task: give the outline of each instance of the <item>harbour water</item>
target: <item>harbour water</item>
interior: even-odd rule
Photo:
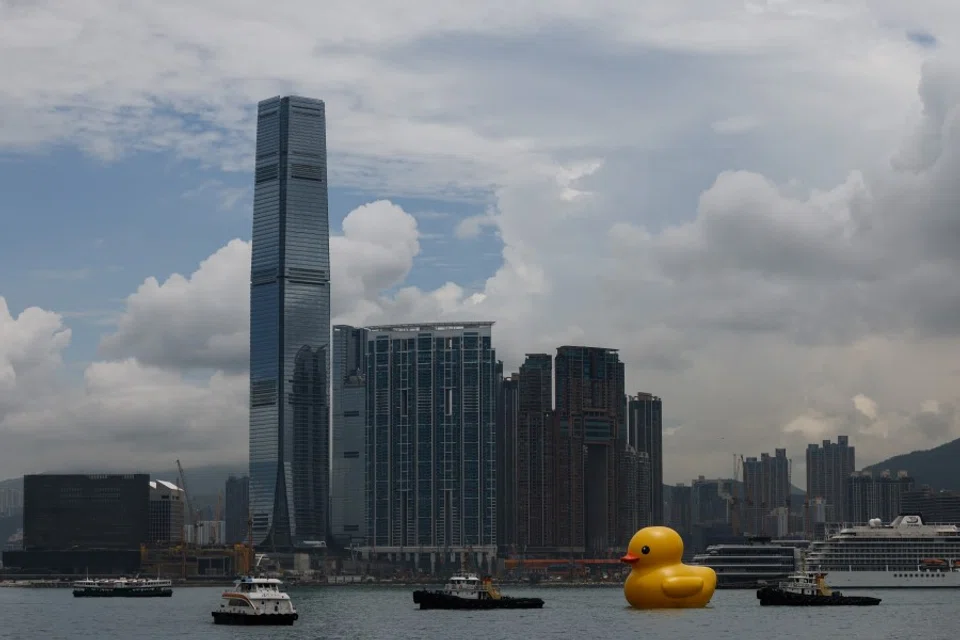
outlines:
[[[650,638],[767,640],[771,638],[840,638],[847,640],[886,638],[922,638],[934,640],[956,637],[956,608],[960,598],[958,590],[894,590],[856,593],[884,598],[878,607],[798,608],[761,607],[753,591],[718,591],[708,609],[680,611],[636,611],[627,607],[619,588],[569,588],[505,587],[505,594],[542,597],[547,603],[542,610],[498,611],[419,611],[412,601],[412,588],[386,587],[331,587],[289,589],[302,617],[292,628],[243,628],[214,626],[209,612],[218,604],[221,587],[176,588],[172,598],[142,599],[75,599],[69,589],[0,588],[0,640],[179,640],[183,638],[263,640],[345,640],[482,638],[486,640],[523,640],[581,638],[588,640]]]

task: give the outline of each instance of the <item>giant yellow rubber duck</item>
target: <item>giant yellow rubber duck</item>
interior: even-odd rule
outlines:
[[[640,609],[683,608],[705,607],[714,594],[717,580],[715,571],[709,567],[684,565],[681,561],[684,546],[680,535],[672,529],[664,526],[651,526],[639,530],[630,541],[626,555],[620,560],[633,567],[624,585],[624,596],[632,607]]]

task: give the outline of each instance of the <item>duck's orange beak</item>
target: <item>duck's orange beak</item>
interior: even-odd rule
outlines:
[[[631,564],[631,565],[635,563],[640,559],[638,557],[629,552],[619,560],[624,563]]]

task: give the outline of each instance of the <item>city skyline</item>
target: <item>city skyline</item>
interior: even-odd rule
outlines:
[[[379,16],[372,4],[338,13],[306,5],[300,13],[271,12],[255,18],[198,0],[168,23],[139,5],[120,16],[79,7],[64,16],[27,2],[3,18],[11,33],[28,34],[33,53],[24,59],[21,40],[6,38],[0,48],[19,64],[0,100],[5,127],[0,138],[0,213],[9,224],[0,240],[0,433],[4,475],[104,464],[162,468],[245,461],[249,457],[250,262],[258,100],[275,94],[322,97],[329,119],[331,322],[353,326],[482,318],[498,322],[498,358],[514,372],[526,355],[573,343],[619,348],[628,389],[655,392],[672,409],[664,417],[665,482],[728,473],[731,452],[793,451],[795,480],[805,486],[804,446],[844,433],[856,438],[858,461],[868,463],[960,438],[960,396],[956,383],[958,278],[954,247],[957,161],[948,117],[960,103],[960,76],[952,63],[957,17],[944,10],[934,21],[922,6],[869,3],[844,12],[822,3],[785,19],[782,5],[745,13],[742,6],[683,7],[665,14],[644,3],[516,8],[508,28],[469,7],[442,7],[440,21],[414,14],[391,17],[385,30],[368,30],[364,16]]]

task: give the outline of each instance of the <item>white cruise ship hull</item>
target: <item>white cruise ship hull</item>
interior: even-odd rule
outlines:
[[[831,588],[838,589],[938,588],[960,588],[960,571],[936,572],[839,571],[832,571],[823,569],[826,573],[826,582]]]

